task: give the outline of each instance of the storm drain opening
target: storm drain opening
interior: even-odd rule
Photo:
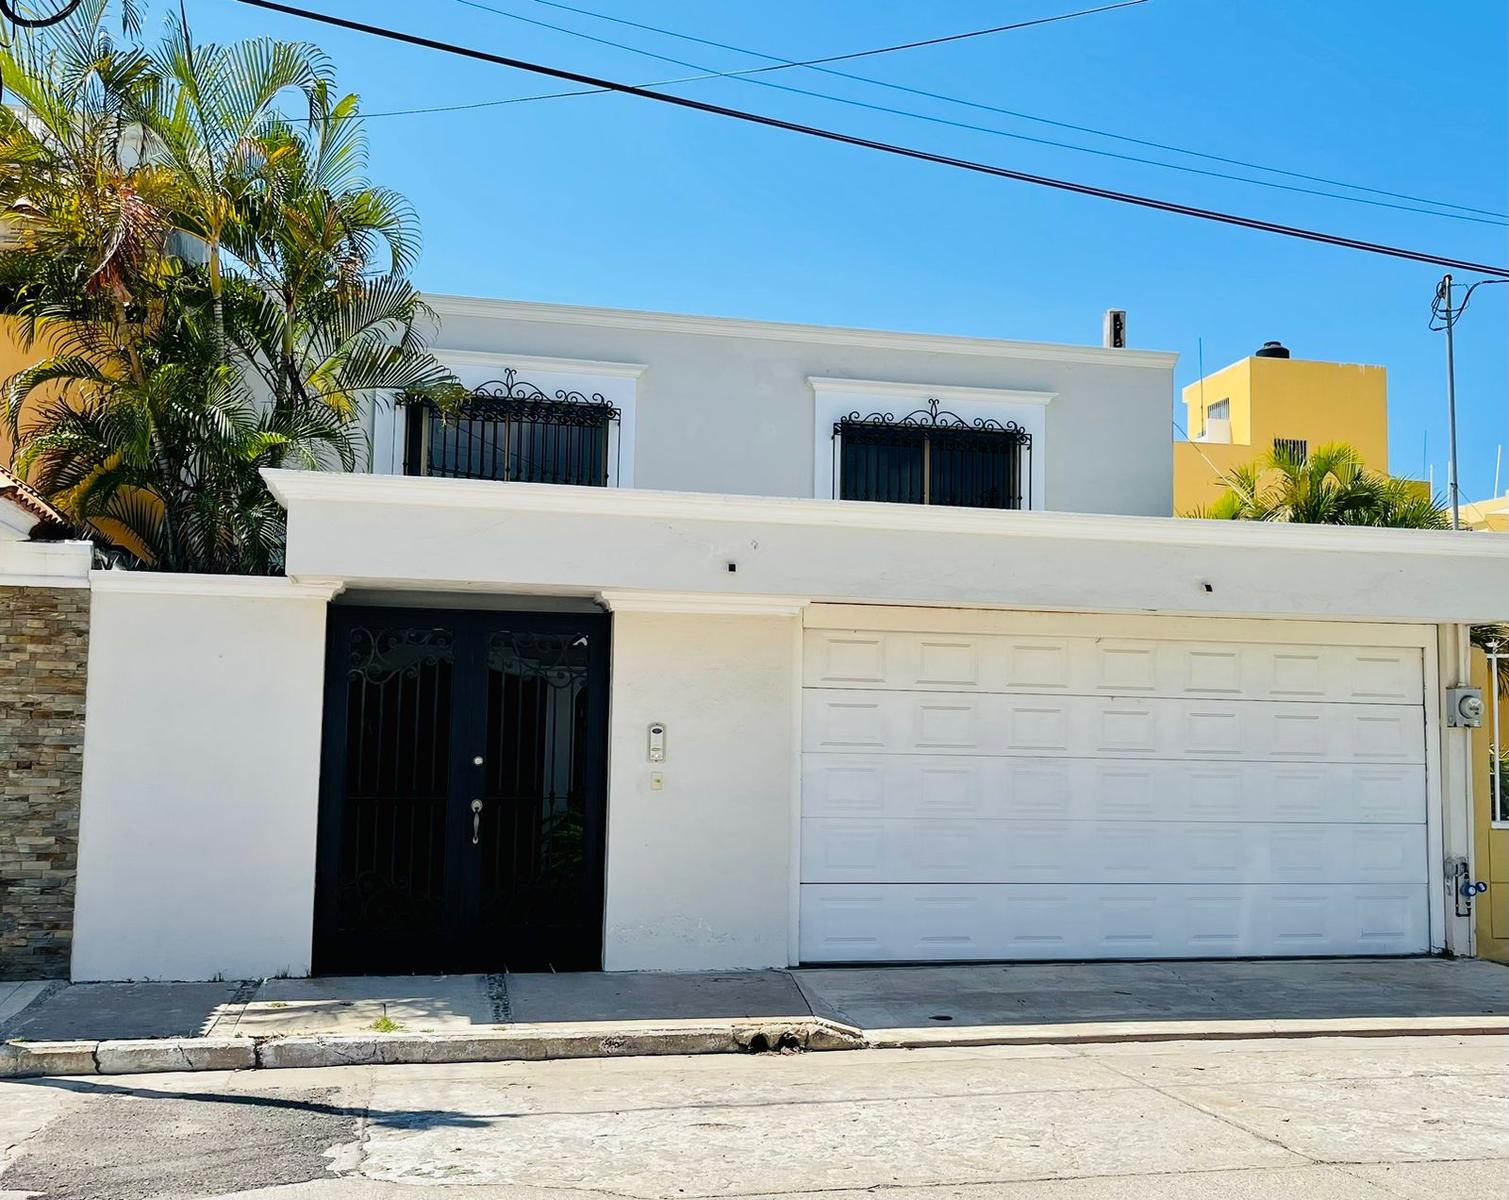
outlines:
[[[782,1053],[787,1054],[800,1052],[803,1048],[801,1041],[794,1032],[785,1029],[772,1037],[764,1032],[755,1032],[743,1047],[748,1053],[757,1054]]]

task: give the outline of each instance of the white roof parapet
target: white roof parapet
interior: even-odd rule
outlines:
[[[424,298],[443,325],[446,317],[466,317],[486,320],[591,326],[652,332],[734,337],[1000,358],[1074,362],[1171,370],[1179,359],[1176,352],[1104,347],[840,327],[622,309],[559,305],[501,299],[427,293]]]

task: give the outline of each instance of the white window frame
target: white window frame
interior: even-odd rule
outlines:
[[[433,349],[434,356],[453,371],[466,387],[473,388],[502,379],[505,370],[516,370],[520,381],[533,385],[550,397],[559,390],[576,391],[589,395],[600,394],[619,410],[616,451],[609,454],[607,487],[634,487],[637,382],[647,367],[643,364],[533,356],[451,349]],[[400,475],[404,472],[406,419],[399,405],[383,404],[374,412],[372,473]]]
[[[1046,407],[1058,396],[1056,392],[922,384],[810,376],[806,379],[814,394],[814,499],[832,499],[838,495],[833,440],[833,425],[855,410],[863,417],[873,412],[888,412],[900,418],[936,399],[945,409],[970,422],[978,418],[1015,423],[1031,436],[1030,487],[1025,508],[1041,512],[1045,507],[1046,485]]]

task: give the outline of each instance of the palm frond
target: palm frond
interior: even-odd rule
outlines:
[[[85,0],[73,18],[47,31],[0,31],[0,64],[13,104],[0,109],[0,211],[11,235],[0,249],[0,285],[13,290],[21,335],[47,356],[3,383],[4,417],[14,433],[18,466],[76,520],[152,569],[268,573],[282,568],[285,517],[260,476],[262,466],[352,470],[366,451],[365,412],[404,394],[460,388],[429,352],[415,321],[427,311],[404,274],[418,258],[417,220],[404,197],[369,183],[358,98],[337,91],[328,59],[313,45],[262,38],[227,44],[195,44],[176,17],[154,50],[119,44],[104,25],[108,0]],[[140,7],[127,0],[122,27],[128,38],[139,30]],[[283,116],[291,101],[305,110],[300,119]]]
[[[1447,520],[1438,498],[1420,494],[1416,485],[1369,471],[1357,449],[1344,443],[1328,443],[1304,457],[1282,447],[1221,477],[1225,490],[1218,500],[1197,515],[1227,519],[1434,529],[1446,528]]]

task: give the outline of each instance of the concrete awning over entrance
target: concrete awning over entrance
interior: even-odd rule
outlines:
[[[816,601],[1458,624],[1501,620],[1509,585],[1509,540],[1482,534],[965,509],[420,478],[267,471],[268,485],[289,511],[288,575],[364,588],[598,596],[705,599],[709,607]]]

